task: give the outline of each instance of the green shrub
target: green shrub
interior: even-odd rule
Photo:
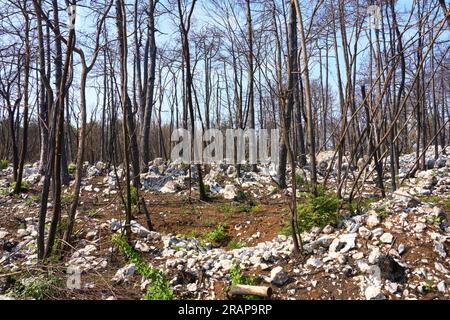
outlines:
[[[207,196],[210,197],[211,195],[211,190],[210,185],[205,184],[204,186],[204,190]]]
[[[448,210],[450,210],[450,198],[444,201],[444,208]]]
[[[386,219],[389,215],[389,213],[385,204],[383,204],[374,209],[379,215],[382,219]]]
[[[74,174],[76,170],[76,164],[72,163],[71,162],[68,166],[68,170],[69,174]]]
[[[219,207],[217,207],[220,212],[227,214],[231,214],[235,213],[235,207],[232,203],[228,202],[224,203],[222,203],[217,206]]]
[[[443,218],[440,216],[431,216],[427,218],[427,223],[428,223],[437,227],[439,227],[441,225]]]
[[[20,192],[28,192],[29,188],[29,185],[27,181],[21,181],[21,185]],[[16,182],[12,182],[10,188],[10,192],[14,192],[12,191],[14,190],[16,186]]]
[[[427,203],[437,204],[441,201],[441,197],[437,195],[430,195],[426,196],[419,196],[419,200],[423,202],[429,202]]]
[[[327,192],[323,190],[319,190],[318,196],[309,195],[306,197],[305,202],[297,205],[298,215],[298,220],[300,232],[311,230],[314,227],[324,227],[328,225],[336,226],[338,222],[338,218],[337,211],[341,201],[335,193]]]
[[[149,280],[152,282],[143,298],[147,300],[174,300],[174,294],[164,273],[160,270],[149,265],[142,260],[138,252],[134,250],[131,246],[120,234],[115,234],[112,239],[112,243],[119,248],[120,251],[125,255],[129,262],[135,264],[137,273]]]
[[[243,285],[255,285],[257,281],[255,277],[246,276],[242,271],[239,266],[239,263],[235,260],[234,260],[230,269],[230,276],[231,284],[232,286],[240,284]]]
[[[7,168],[9,164],[8,160],[0,160],[0,170],[3,170],[7,169]]]
[[[225,214],[230,215],[237,213],[250,213],[254,214],[260,212],[262,209],[261,204],[251,199],[245,198],[247,199],[237,203],[229,202],[219,204],[217,208],[221,212]]]
[[[243,190],[239,189],[236,194],[235,200],[238,202],[246,202],[248,200],[248,196],[247,195]]]
[[[422,287],[423,292],[426,294],[433,292],[433,288],[434,282],[432,281],[434,280],[428,279]]]
[[[74,199],[73,195],[69,194],[62,194],[61,197],[61,206],[63,207],[67,207],[72,203]]]
[[[292,236],[292,230],[290,222],[290,218],[285,220],[284,220],[281,226],[279,233],[281,235],[283,235],[287,237]]]
[[[299,186],[303,186],[305,184],[305,180],[303,176],[299,174],[297,174],[295,175],[296,185]]]
[[[234,249],[238,249],[242,248],[245,244],[244,242],[235,240],[231,240],[228,244],[227,247],[232,250]]]
[[[38,300],[53,299],[59,295],[63,287],[63,280],[50,272],[47,274],[42,274],[35,276],[24,277],[16,282],[10,293],[14,296],[21,298],[32,298]]]
[[[90,218],[98,218],[100,217],[100,213],[99,210],[92,208],[87,211],[87,216]]]
[[[255,214],[260,212],[262,210],[262,206],[258,203],[259,204],[255,204],[251,207],[250,212],[251,214]]]
[[[223,224],[218,224],[214,230],[210,232],[205,235],[205,240],[211,243],[215,246],[218,246],[225,245],[228,240],[229,240],[229,236]]]
[[[137,205],[139,201],[138,196],[138,190],[135,186],[131,187],[131,193],[130,191],[131,199],[131,203],[134,207],[135,206]]]
[[[256,285],[257,283],[257,278],[253,276],[248,276],[243,273],[239,266],[238,261],[234,260],[231,268],[230,269],[230,281],[231,281],[230,285],[227,289],[227,291],[233,287],[233,286],[241,284],[242,285]],[[253,296],[243,296],[243,299],[248,300],[259,300],[259,297]]]

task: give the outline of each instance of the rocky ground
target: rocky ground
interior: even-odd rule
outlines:
[[[178,299],[226,299],[225,289],[230,284],[230,270],[235,261],[246,275],[254,275],[258,284],[273,287],[274,299],[449,299],[450,261],[448,256],[450,235],[449,219],[450,209],[450,159],[443,155],[434,161],[432,153],[427,154],[427,164],[430,170],[418,172],[415,178],[407,178],[398,190],[383,199],[379,198],[369,168],[359,199],[368,204],[353,212],[346,206],[341,206],[338,225],[315,228],[302,234],[304,255],[292,255],[293,245],[291,237],[285,235],[285,226],[288,215],[286,194],[277,190],[273,167],[261,165],[259,173],[245,172],[238,180],[235,167],[228,165],[209,166],[205,181],[213,200],[208,203],[197,202],[194,189],[191,199],[187,183],[188,173],[182,165],[166,164],[160,158],[152,162],[149,173],[141,176],[144,196],[156,231],[147,230],[144,216],[136,213],[132,228],[132,246],[139,252],[146,263],[163,271]],[[53,299],[141,299],[150,282],[137,274],[136,266],[127,262],[111,242],[112,235],[122,230],[124,215],[119,199],[119,183],[123,178],[123,169],[108,170],[102,162],[92,166],[86,163],[80,207],[77,216],[74,248],[64,259],[52,261],[46,272],[52,272],[65,281],[68,270],[81,270],[81,288],[70,290],[58,290]],[[25,175],[29,190],[18,197],[9,196],[12,167],[0,171],[0,258],[0,296],[14,296],[14,283],[31,281],[37,277],[36,254],[37,223],[41,178],[35,164],[26,166]],[[415,161],[415,155],[403,155],[398,179],[404,178]],[[210,243],[208,235],[219,227],[223,226],[226,239],[221,244]],[[323,171],[327,169],[333,156],[331,151],[319,155],[319,166]],[[70,201],[70,188],[66,188],[63,198],[63,205],[66,209]],[[358,169],[345,164],[352,177],[358,173]],[[308,180],[309,172],[307,167],[297,173]],[[326,185],[333,186],[335,180],[332,173]]]

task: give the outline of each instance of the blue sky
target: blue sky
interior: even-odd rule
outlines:
[[[174,45],[173,41],[179,42],[179,35],[174,20],[173,14],[167,14],[157,20],[157,27],[160,32],[157,37],[157,46],[166,48],[168,43]],[[210,3],[206,11],[204,1],[199,1],[194,12],[194,23],[193,30],[212,24],[212,20],[208,17],[208,13],[211,9]],[[82,32],[85,30],[92,30],[95,26],[96,21],[93,17],[86,14],[89,10],[79,7],[78,12],[77,32]],[[411,10],[413,4],[413,0],[401,0],[397,2],[398,17],[401,29],[406,18]],[[332,91],[337,92],[337,75],[336,66],[334,58],[330,58],[329,80]],[[89,109],[92,111],[97,104],[99,96],[96,90],[89,88],[87,92],[87,100]],[[310,71],[313,79],[319,79],[319,60],[313,56],[310,61]],[[368,40],[366,36],[366,26],[359,41],[359,50],[363,50],[367,51]],[[345,83],[345,71],[344,59],[342,50],[339,50],[340,54],[339,58],[341,70],[341,77]],[[116,30],[112,20],[110,22],[111,26],[109,31],[111,39],[116,37]],[[365,71],[362,57],[367,54],[359,56],[359,64],[358,71],[361,72]],[[133,46],[133,39],[131,36],[128,41],[129,47],[129,57],[132,58]],[[110,15],[115,15],[115,7],[110,10]],[[334,56],[334,48],[330,49],[330,57]],[[408,32],[404,37],[404,41],[408,41]],[[130,75],[133,69],[130,63],[129,68]],[[102,64],[101,57],[96,64]],[[91,74],[89,83],[92,84],[92,74]],[[168,110],[168,106],[165,105],[163,109]],[[340,45],[340,39],[338,35],[338,44]],[[131,74],[130,76],[130,90],[131,88]],[[245,30],[245,25],[240,26]],[[130,26],[128,33],[132,31]],[[165,102],[167,104],[168,99],[166,97]],[[98,82],[103,81],[99,78]],[[309,20],[304,22],[308,24]],[[131,15],[127,18],[131,19]],[[127,2],[131,5],[132,2]],[[446,32],[447,36],[448,39],[448,32]],[[325,67],[323,71],[325,74]],[[324,68],[324,62],[322,62]]]

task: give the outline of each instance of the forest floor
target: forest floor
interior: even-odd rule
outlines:
[[[186,188],[179,192],[169,193],[142,191],[155,231],[148,231],[145,217],[142,213],[134,212],[134,227],[130,242],[146,263],[163,271],[177,299],[224,299],[231,280],[230,271],[235,260],[239,263],[244,276],[256,284],[273,287],[273,299],[449,299],[450,262],[447,254],[450,250],[450,230],[447,223],[450,219],[450,168],[448,160],[443,167],[427,170],[409,180],[396,192],[384,199],[374,196],[355,213],[346,205],[340,207],[337,225],[311,229],[302,233],[304,255],[293,255],[288,223],[289,215],[288,196],[275,190],[275,184],[267,180],[244,187],[245,200],[223,199],[227,195],[218,193],[208,202],[199,202],[195,190],[190,198]],[[85,178],[75,227],[73,249],[61,260],[55,255],[44,270],[36,265],[36,240],[41,188],[38,183],[30,185],[27,192],[16,197],[2,192],[0,199],[0,294],[21,298],[68,299],[142,299],[149,284],[113,245],[112,239],[125,217],[119,194],[103,174]],[[67,270],[71,265],[81,269],[81,288],[66,289]],[[35,279],[43,274],[45,284],[43,290],[26,291],[26,279]],[[63,227],[71,200],[70,188],[66,188],[63,197]],[[366,195],[377,194],[373,182],[367,182],[364,188]],[[304,194],[300,192],[299,202],[305,202]]]

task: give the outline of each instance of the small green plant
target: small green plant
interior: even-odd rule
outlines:
[[[190,231],[189,233],[185,234],[181,234],[177,235],[180,237],[189,238],[199,238],[201,237],[201,233],[195,230]]]
[[[257,203],[259,204],[255,204],[251,207],[250,212],[251,214],[255,214],[260,212],[262,209],[262,208],[261,204]]]
[[[433,284],[434,284],[433,280],[429,279],[428,279],[422,287],[423,292],[426,294],[433,292]]]
[[[185,247],[181,245],[174,245],[176,246],[172,247],[174,251],[178,252],[179,251],[183,251],[181,250],[185,249]]]
[[[439,227],[442,222],[442,219],[444,219],[440,216],[431,216],[427,218],[427,221],[428,223],[437,227]]]
[[[255,277],[251,277],[244,274],[240,268],[239,263],[235,260],[234,260],[230,269],[230,276],[231,284],[232,286],[240,284],[245,285],[255,285],[257,281]]]
[[[57,277],[54,273],[50,272],[48,273],[44,273],[34,276],[24,277],[17,281],[11,290],[10,294],[19,298],[32,298],[38,300],[53,299],[59,296],[61,292],[63,283],[62,278]]]
[[[226,202],[227,203],[222,203],[217,206],[219,207],[217,207],[220,212],[227,214],[231,214],[235,213],[235,207],[232,203]]]
[[[186,216],[191,214],[191,210],[188,208],[184,208],[186,207],[182,208],[180,214],[181,212],[181,214]]]
[[[27,181],[21,181],[21,185],[20,192],[28,192],[29,188],[29,185]],[[16,185],[16,182],[12,182],[10,188],[9,192],[11,192],[15,189]]]
[[[228,243],[227,247],[231,250],[235,249],[239,249],[243,247],[244,247],[245,243],[241,241],[236,240],[232,240]]]
[[[26,203],[24,204],[28,207],[31,207],[34,203],[33,199],[29,198],[26,198],[24,203]]]
[[[253,285],[257,284],[257,278],[253,276],[248,276],[243,273],[239,266],[239,263],[235,260],[234,260],[230,269],[230,285],[227,289],[227,291],[231,289],[233,286],[241,284],[242,285]],[[255,296],[243,296],[243,299],[248,300],[258,300],[259,298]]]
[[[290,222],[287,218],[286,220],[284,220],[280,228],[279,234],[287,237],[292,236],[292,229],[291,227]]]
[[[3,170],[7,169],[7,168],[9,164],[8,160],[0,160],[0,170]]]
[[[248,201],[248,197],[246,193],[243,190],[239,189],[236,194],[235,200],[238,202],[244,202]]]
[[[296,185],[299,186],[303,186],[305,184],[305,180],[303,176],[299,174],[297,174],[295,175]]]
[[[438,204],[441,200],[440,196],[436,195],[430,195],[426,196],[420,196],[419,198],[422,202],[426,202],[434,204]]]
[[[212,196],[211,195],[211,189],[209,185],[205,184],[204,187],[205,192],[208,197]]]
[[[209,242],[215,246],[219,246],[224,245],[228,242],[229,238],[229,236],[223,224],[218,224],[214,230],[210,232],[205,235],[205,240]]]
[[[371,204],[379,200],[379,199],[375,197],[370,197],[372,198],[361,198],[355,199],[351,202],[347,204],[348,206],[348,211],[349,211],[351,215],[355,215],[359,214],[363,211],[369,209]]]
[[[131,193],[130,191],[131,199],[131,203],[134,207],[135,206],[137,205],[139,200],[138,197],[138,190],[135,186],[131,187]]]
[[[146,294],[144,295],[144,299],[149,300],[172,300],[175,298],[174,293],[164,273],[160,270],[149,265],[142,260],[138,252],[133,249],[130,244],[126,241],[122,235],[117,234],[112,237],[112,243],[119,248],[120,251],[125,255],[128,260],[136,266],[136,270],[138,274],[151,281],[151,283],[147,290]]]
[[[72,195],[70,194],[62,194],[61,197],[61,206],[65,208],[66,207],[67,207],[72,203],[74,199]]]
[[[389,213],[385,204],[383,204],[374,209],[379,215],[382,219],[386,219],[389,215]]]
[[[60,223],[58,224],[57,229],[57,233],[59,238],[62,239],[65,231],[67,228],[69,220],[68,217],[64,216],[65,217],[61,217]],[[56,241],[59,241],[55,239],[55,246],[53,247],[56,247]]]
[[[446,210],[450,210],[450,198],[446,200],[445,200],[443,204],[443,205]]]
[[[33,202],[38,203],[41,201],[41,194],[39,193],[40,194],[32,195],[31,196],[31,200],[32,198]]]
[[[76,164],[72,163],[71,162],[68,166],[68,170],[69,174],[74,174],[76,170]]]
[[[327,192],[324,190],[318,190],[318,196],[310,195],[307,196],[304,203],[298,204],[297,208],[298,212],[298,221],[300,232],[311,230],[314,227],[324,227],[327,225],[331,225],[336,226],[338,222],[338,218],[337,211],[341,201],[335,193]]]
[[[96,209],[93,208],[87,211],[87,216],[90,218],[99,218],[100,216],[99,211]]]

